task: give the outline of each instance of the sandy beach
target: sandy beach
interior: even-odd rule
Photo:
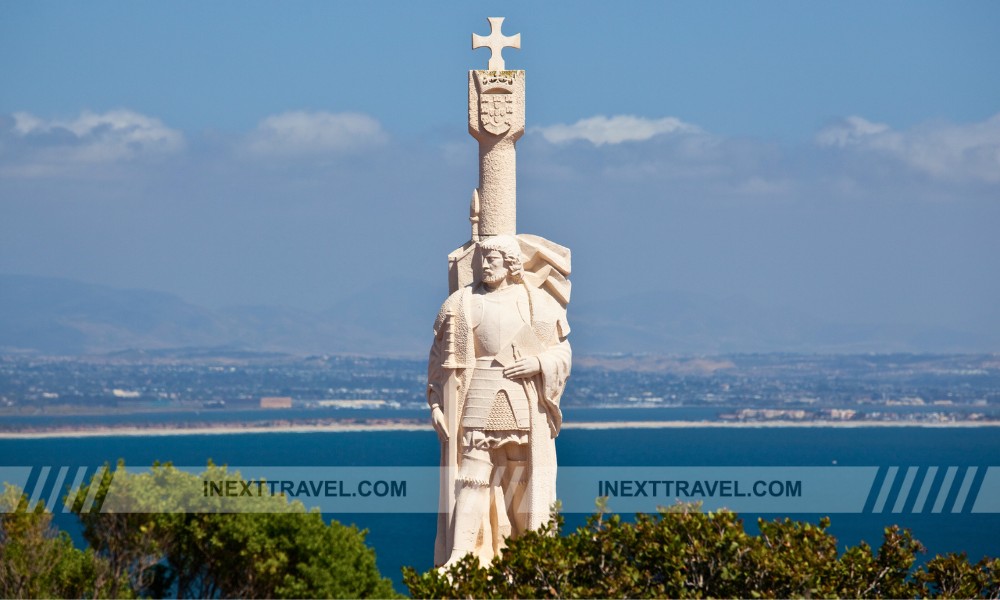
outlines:
[[[20,432],[0,432],[0,439],[35,439],[80,437],[152,436],[207,435],[232,435],[252,433],[339,433],[393,431],[432,431],[429,424],[406,422],[399,423],[381,422],[375,423],[304,424],[300,425],[239,426],[231,425],[186,427],[97,427],[91,428],[40,430]],[[626,421],[568,422],[563,425],[564,429],[596,430],[629,429],[733,428],[959,428],[1000,427],[1000,421],[961,421],[939,422],[897,421],[786,421],[777,420],[753,422],[710,421]]]

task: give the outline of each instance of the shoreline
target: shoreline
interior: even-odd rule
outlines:
[[[358,432],[433,431],[429,423],[340,423],[339,424],[289,425],[266,426],[262,427],[229,425],[194,427],[98,427],[90,428],[0,432],[0,440],[23,439],[118,437],[255,434],[260,433],[347,433]],[[563,429],[593,430],[638,429],[724,428],[733,429],[824,428],[854,429],[859,428],[911,428],[958,429],[992,427],[1000,427],[1000,421],[963,421],[941,422],[891,421],[852,422],[848,421],[769,421],[747,422],[703,421],[676,421],[609,421],[564,423]]]

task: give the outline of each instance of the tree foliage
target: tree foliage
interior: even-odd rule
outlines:
[[[88,484],[98,486],[95,505],[103,507],[99,512],[82,512],[80,505],[74,506],[84,525],[84,536],[99,556],[107,560],[115,576],[127,579],[129,588],[141,595],[209,598],[216,597],[262,598],[303,597],[394,597],[391,582],[378,573],[374,551],[363,543],[366,532],[334,522],[327,524],[319,512],[306,512],[301,502],[290,502],[284,497],[266,495],[249,499],[225,498],[203,494],[203,481],[242,480],[239,473],[228,473],[225,468],[211,465],[200,476],[180,471],[169,465],[155,465],[148,473],[128,474],[120,463],[112,478],[109,474]],[[89,490],[85,489],[77,498],[83,498]],[[254,502],[252,507],[239,501]],[[254,512],[232,512],[249,509]]]
[[[77,550],[66,533],[57,531],[51,524],[51,514],[46,512],[41,502],[32,510],[27,510],[29,499],[18,489],[8,484],[0,497],[0,598],[86,597],[111,596],[110,570],[106,562],[95,555],[92,550]]]
[[[653,515],[639,514],[634,523],[600,511],[574,532],[560,536],[563,520],[559,515],[546,527],[510,541],[505,553],[485,569],[470,555],[443,574],[435,569],[421,575],[407,567],[403,578],[415,598],[482,598],[631,597],[640,598],[771,597],[858,597],[871,598],[938,597],[1000,598],[1000,560],[985,559],[972,566],[962,554],[938,557],[914,571],[915,556],[925,548],[906,531],[894,526],[885,529],[882,543],[876,553],[864,542],[839,554],[836,539],[828,532],[829,518],[816,525],[788,520],[759,521],[760,535],[747,534],[737,514],[727,511],[704,513],[691,506],[679,505]]]
[[[204,480],[240,480],[239,474],[211,464],[201,476],[183,472],[168,465],[155,465],[148,473],[127,473],[120,462],[116,471],[93,479],[77,493],[72,509],[81,519],[89,549],[77,550],[66,533],[57,533],[50,526],[51,516],[40,508],[27,512],[27,501],[18,490],[8,489],[3,498],[7,510],[0,514],[0,597],[220,597],[264,598],[300,597],[396,597],[390,581],[378,574],[374,551],[364,543],[365,531],[335,522],[327,524],[319,512],[307,512],[301,503],[270,495],[254,498],[253,512],[231,512],[243,508],[231,498],[210,497],[203,493]],[[94,500],[91,510],[83,510],[88,495]]]

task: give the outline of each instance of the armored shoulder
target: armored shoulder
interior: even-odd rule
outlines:
[[[433,329],[436,336],[439,332],[441,327],[448,315],[458,315],[461,311],[462,298],[471,291],[471,286],[466,286],[449,295],[442,305],[438,313]]]

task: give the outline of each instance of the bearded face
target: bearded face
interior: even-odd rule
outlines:
[[[487,286],[494,287],[501,283],[507,278],[509,271],[505,263],[504,257],[502,253],[496,250],[491,250],[482,256],[482,280]]]

